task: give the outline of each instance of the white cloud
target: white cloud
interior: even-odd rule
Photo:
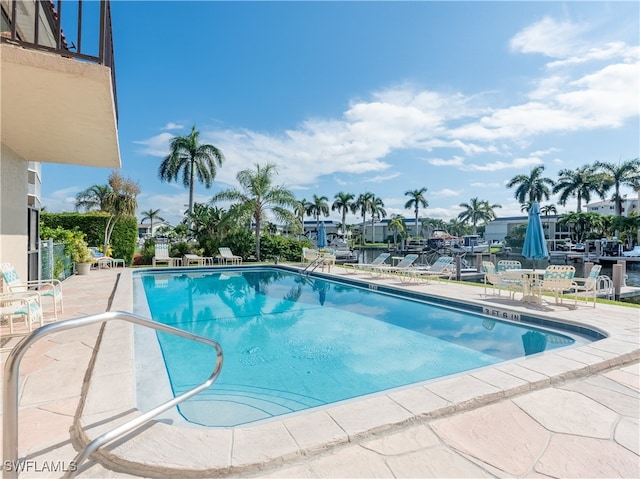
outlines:
[[[521,169],[530,167],[544,163],[538,158],[531,157],[529,158],[517,158],[509,162],[497,161],[481,165],[477,164],[469,164],[464,167],[465,170],[472,171],[495,171],[507,169]]]
[[[165,126],[160,129],[163,130],[177,130],[184,129],[184,125],[171,122],[170,122],[165,125]]]
[[[530,53],[539,53],[549,57],[560,58],[564,58],[576,51],[582,49],[582,43],[579,39],[580,35],[588,29],[585,25],[578,25],[569,21],[561,22],[549,17],[545,18],[529,26],[514,36],[510,41],[510,46],[513,52]]]
[[[376,183],[381,183],[397,177],[400,176],[400,173],[391,173],[393,174],[385,175],[380,175],[370,178],[362,180],[365,182]]]
[[[446,188],[440,190],[432,192],[432,196],[437,197],[451,197],[460,196],[462,192]]]
[[[486,188],[488,189],[499,188],[503,186],[498,183],[494,183],[492,182],[488,183],[484,182],[473,182],[469,185],[475,188]]]
[[[134,141],[135,144],[139,144],[144,146],[142,149],[138,150],[140,153],[152,156],[163,157],[169,154],[169,143],[174,137],[174,135],[167,133],[162,133],[146,140]]]
[[[439,158],[435,158],[427,160],[429,164],[436,166],[461,166],[465,163],[462,157],[457,156],[447,160]]]

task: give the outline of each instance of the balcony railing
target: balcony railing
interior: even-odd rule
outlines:
[[[49,51],[67,57],[99,64],[110,68],[115,110],[117,119],[117,98],[110,1],[106,0],[82,2],[84,0],[36,0],[29,2],[22,0],[0,0],[2,8],[2,30],[1,41],[16,44],[26,48]],[[63,26],[67,33],[71,32],[75,38],[67,38],[63,30]]]

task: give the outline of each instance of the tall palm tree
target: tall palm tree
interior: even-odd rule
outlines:
[[[222,165],[224,158],[223,153],[213,145],[199,143],[199,134],[194,125],[189,135],[174,137],[170,144],[170,153],[162,162],[159,168],[158,173],[160,180],[170,182],[175,181],[182,172],[182,182],[185,188],[189,188],[189,214],[193,211],[195,179],[204,184],[206,188],[210,188],[217,171],[217,167]]]
[[[251,214],[254,224],[254,229],[256,244],[255,256],[258,261],[260,260],[260,243],[261,225],[267,211],[271,210],[276,219],[288,223],[297,220],[293,211],[298,203],[292,192],[281,186],[273,186],[273,176],[277,174],[277,169],[275,164],[268,163],[264,166],[255,164],[255,170],[248,169],[240,171],[236,176],[241,189],[229,189],[214,195],[211,201],[215,202],[223,200],[234,201],[239,211],[245,211]]]
[[[313,196],[313,200],[308,204],[306,212],[308,215],[312,216],[316,219],[316,223],[317,230],[319,230],[320,220],[320,216],[329,217],[329,209],[328,198],[325,196],[318,196],[314,194]]]
[[[120,176],[118,172],[113,171],[108,180],[110,192],[105,201],[104,210],[110,214],[105,227],[104,242],[104,251],[106,255],[109,248],[111,236],[114,228],[119,219],[126,216],[134,216],[137,206],[137,195],[141,192],[138,184],[129,179],[125,179]]]
[[[473,230],[473,234],[477,234],[477,224],[480,222],[486,223],[495,219],[496,215],[494,211],[495,208],[501,208],[501,205],[497,204],[490,205],[487,200],[480,200],[476,197],[470,199],[470,203],[461,203],[459,206],[465,209],[458,216],[458,220],[464,223],[469,222],[472,224]]]
[[[419,222],[418,224],[419,210],[420,206],[427,208],[429,204],[427,200],[425,199],[424,194],[427,190],[426,186],[416,190],[410,190],[405,192],[405,196],[409,196],[410,200],[407,201],[404,206],[405,209],[409,209],[413,208],[415,217],[415,234],[417,238],[419,235]]]
[[[76,196],[75,210],[78,211],[83,208],[86,212],[93,211],[105,211],[107,199],[111,193],[111,187],[108,185],[94,185],[78,193]]]
[[[152,210],[154,209],[149,209],[141,212],[142,216],[141,223],[142,225],[146,220],[150,220],[150,232],[153,236],[153,230],[154,220],[165,221],[164,218],[160,217],[159,214],[160,209]]]
[[[613,200],[615,203],[615,212],[618,217],[622,215],[622,198],[620,194],[620,186],[629,186],[633,188],[640,182],[640,158],[635,159],[618,162],[619,163],[596,162],[594,166],[604,173],[604,188],[607,192],[613,185],[614,191]]]
[[[349,193],[339,192],[334,195],[335,200],[331,206],[332,211],[340,210],[342,217],[342,231],[343,237],[346,233],[346,215],[348,212],[355,213],[356,211],[356,205],[354,201],[356,195]]]
[[[375,240],[374,229],[374,223],[376,219],[384,218],[387,216],[386,211],[384,208],[384,203],[382,199],[374,195],[371,202],[370,209],[372,228],[371,227],[372,235],[372,242],[376,241]]]
[[[575,197],[577,201],[577,207],[576,212],[582,212],[582,201],[590,203],[592,193],[598,193],[602,198],[604,195],[604,190],[601,175],[596,174],[596,169],[592,166],[585,166],[576,170],[566,169],[559,171],[559,177],[553,188],[553,193],[560,193],[558,203],[564,206],[570,197]]]
[[[374,198],[374,194],[370,192],[367,192],[360,194],[356,200],[356,211],[359,211],[361,215],[363,220],[362,224],[361,239],[361,243],[364,247],[365,241],[365,233],[366,217],[367,213],[371,210],[371,206]]]
[[[308,208],[310,204],[307,200],[303,198],[302,200],[296,202],[294,209],[294,213],[295,213],[300,224],[302,234],[304,234],[304,217]]]
[[[554,184],[553,180],[542,176],[545,167],[542,165],[532,169],[529,175],[516,175],[505,185],[509,188],[519,185],[515,192],[516,199],[523,205],[526,201],[535,202],[541,202],[543,199],[548,200],[551,194],[551,188]]]

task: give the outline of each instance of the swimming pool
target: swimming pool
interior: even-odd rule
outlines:
[[[318,277],[301,275],[282,268],[255,267],[172,272],[142,272],[134,275],[135,313],[152,316],[156,320],[219,341],[225,353],[225,363],[219,378],[210,389],[183,404],[179,413],[188,421],[198,424],[221,427],[245,424],[465,371],[551,349],[589,341],[583,337],[506,321],[444,305],[436,305],[417,298],[409,298]],[[158,338],[173,393],[179,394],[209,376],[211,351],[160,333]]]

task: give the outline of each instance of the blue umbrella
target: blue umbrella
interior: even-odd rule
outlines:
[[[541,219],[539,206],[537,202],[533,202],[529,211],[529,220],[527,226],[523,249],[522,252],[522,256],[526,258],[534,261],[534,269],[535,267],[535,261],[545,259],[549,257]]]
[[[320,223],[317,235],[317,247],[320,248],[325,248],[327,245],[327,238],[326,229],[324,221]]]

